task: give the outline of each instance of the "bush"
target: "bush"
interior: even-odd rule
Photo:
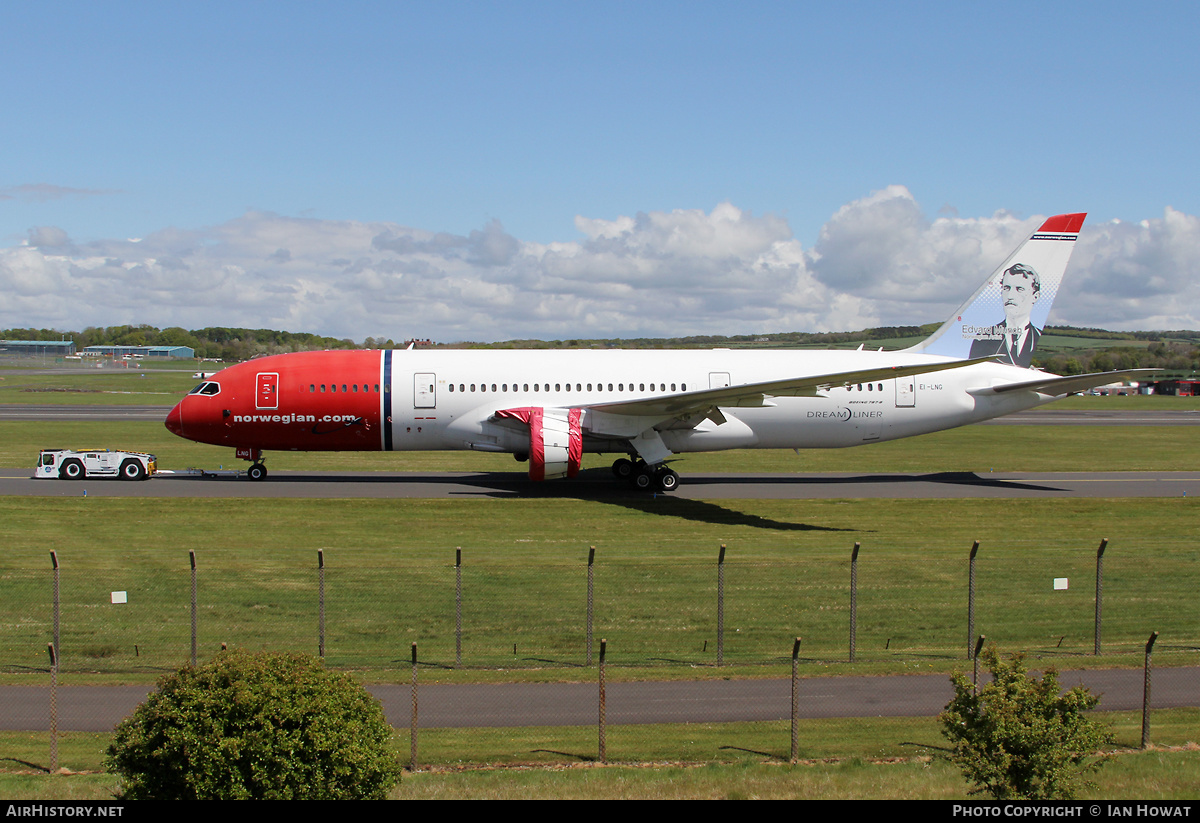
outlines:
[[[107,751],[107,768],[123,777],[121,799],[382,799],[400,778],[401,768],[387,746],[392,731],[377,700],[347,676],[326,670],[318,659],[303,655],[227,651],[201,667],[186,667],[160,680],[157,691],[116,727],[115,739]]]
[[[979,690],[960,672],[951,676],[956,695],[939,717],[945,737],[954,745],[950,758],[974,785],[971,794],[990,793],[995,799],[1072,799],[1080,788],[1091,785],[1083,776],[1098,769],[1106,759],[1098,750],[1114,740],[1109,728],[1083,714],[1096,706],[1100,700],[1081,685],[1061,694],[1056,669],[1048,669],[1042,679],[1027,677],[1022,655],[1017,655],[1009,662],[1003,661],[995,647],[988,647],[983,656],[993,681]]]

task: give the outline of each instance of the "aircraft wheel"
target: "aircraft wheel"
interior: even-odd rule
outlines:
[[[78,480],[83,479],[86,473],[83,465],[79,460],[71,459],[64,462],[60,469],[59,475],[60,479],[69,480]]]
[[[679,475],[671,469],[663,469],[657,476],[657,482],[660,489],[665,492],[672,492],[678,488],[680,480]]]
[[[247,475],[251,480],[260,481],[267,477],[267,470],[264,464],[260,463],[254,463],[247,471]]]
[[[121,464],[120,471],[120,476],[122,480],[137,481],[145,478],[145,471],[142,465],[139,461],[132,459],[128,459]]]
[[[632,461],[625,458],[620,458],[613,463],[612,468],[612,472],[616,478],[626,480],[631,479],[635,472],[635,467]]]
[[[650,489],[654,481],[653,476],[645,471],[639,471],[632,477],[633,486],[639,490],[646,490]]]

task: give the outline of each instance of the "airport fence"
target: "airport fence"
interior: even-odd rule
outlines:
[[[794,637],[801,637],[800,659],[806,663],[873,663],[928,659],[969,659],[974,639],[982,633],[1005,649],[1039,655],[1137,654],[1151,631],[1159,631],[1162,650],[1200,648],[1200,614],[1191,577],[1177,573],[1195,559],[1191,546],[1151,552],[1045,549],[875,552],[857,547],[806,552],[797,559],[747,563],[721,545],[704,562],[604,561],[602,553],[583,551],[576,560],[513,566],[496,553],[446,550],[444,560],[381,559],[377,551],[325,550],[288,564],[246,558],[211,567],[198,555],[181,552],[175,564],[124,566],[61,555],[48,557],[44,568],[0,568],[0,672],[45,670],[47,643],[56,644],[61,672],[127,673],[164,671],[214,655],[224,646],[319,654],[334,668],[380,670],[405,668],[411,643],[419,643],[422,665],[452,669],[575,668],[594,665],[598,640],[607,638],[613,667],[738,667],[779,664]]]
[[[142,679],[215,656],[223,646],[321,654],[331,667],[366,671],[414,765],[459,762],[558,762],[580,760],[721,760],[837,756],[837,745],[797,737],[802,718],[822,718],[827,731],[846,717],[844,735],[853,737],[853,716],[935,715],[950,697],[949,667],[969,671],[981,634],[1003,649],[1083,669],[1103,654],[1105,666],[1121,665],[1136,692],[1148,636],[1158,631],[1158,661],[1193,663],[1200,639],[1193,579],[1177,572],[1195,555],[1183,539],[1177,545],[1148,552],[1039,548],[873,551],[855,546],[764,562],[738,561],[736,548],[715,547],[704,562],[610,561],[586,549],[573,560],[527,565],[504,562],[503,553],[446,551],[443,558],[382,557],[376,550],[328,549],[289,564],[245,558],[206,566],[202,552],[154,567],[52,553],[43,569],[0,567],[0,708],[6,729],[108,730],[141,699],[112,696],[118,714],[106,716],[86,690],[59,689],[48,699],[46,683]],[[516,669],[539,670],[532,675],[507,676]],[[915,675],[881,679],[880,671]],[[56,649],[53,674],[48,649]]]

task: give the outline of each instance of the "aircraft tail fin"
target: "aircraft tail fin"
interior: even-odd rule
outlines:
[[[994,355],[999,362],[1028,367],[1049,313],[1086,214],[1078,213],[1060,215],[1047,219],[934,334],[908,351],[966,359]]]

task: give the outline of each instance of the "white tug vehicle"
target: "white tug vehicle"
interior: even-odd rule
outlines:
[[[155,455],[146,453],[103,449],[77,451],[66,449],[42,449],[35,473],[35,479],[81,480],[88,478],[118,478],[131,481],[144,480],[157,473],[157,460]]]

